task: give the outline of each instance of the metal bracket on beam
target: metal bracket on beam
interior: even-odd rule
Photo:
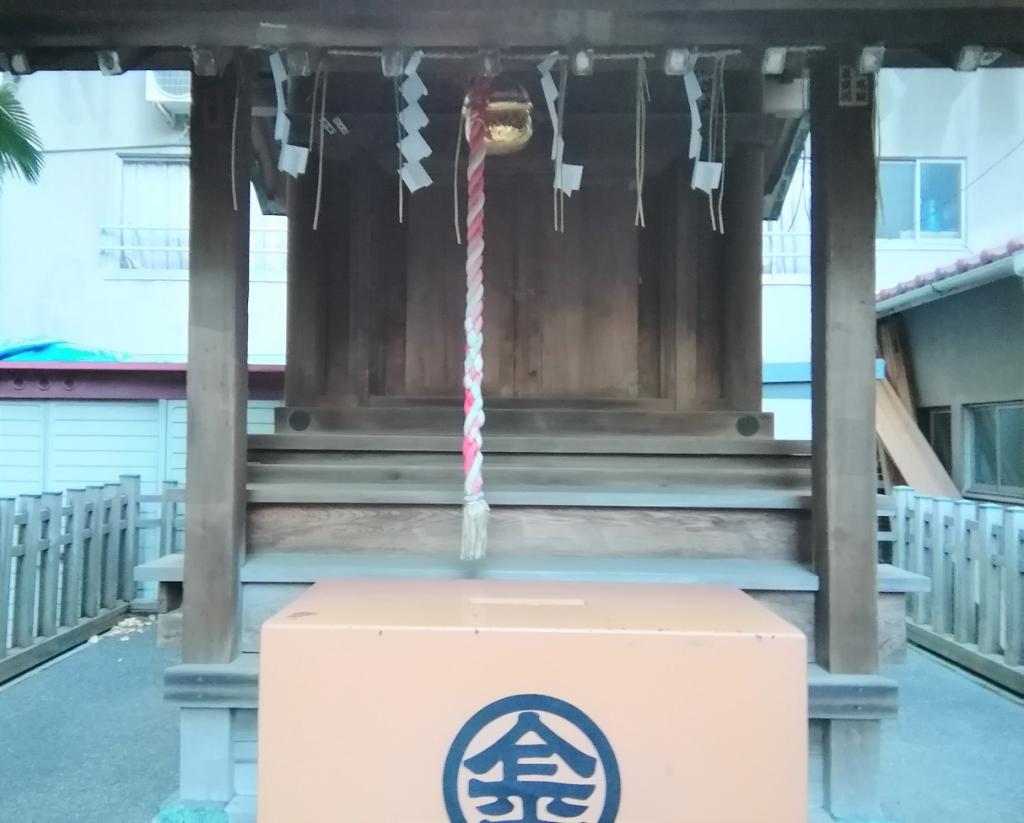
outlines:
[[[692,70],[696,63],[696,55],[686,48],[669,48],[664,53],[662,61],[664,74],[671,76],[681,76]]]
[[[286,50],[284,55],[286,71],[289,77],[308,77],[312,75],[313,71],[313,60],[311,52],[306,49],[293,48]]]
[[[501,72],[501,59],[499,50],[495,49],[482,49],[480,52],[480,71],[482,76],[489,77],[495,77]]]
[[[577,76],[589,76],[593,74],[594,70],[594,49],[581,47],[570,50],[570,69],[573,74]]]
[[[0,70],[15,75],[26,75],[32,73],[32,67],[25,52],[20,51],[10,52],[0,52]]]
[[[381,51],[381,62],[382,72],[385,77],[392,78],[399,78],[404,74],[405,59],[405,55],[403,50],[399,48],[387,48]]]
[[[194,73],[198,76],[211,77],[219,75],[223,69],[224,63],[218,59],[218,54],[214,50],[196,47],[191,48]]]
[[[121,75],[124,71],[121,64],[119,52],[112,50],[97,51],[97,63],[100,73],[107,76]]]

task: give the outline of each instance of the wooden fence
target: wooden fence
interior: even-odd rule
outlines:
[[[895,516],[893,520],[892,561],[896,565],[931,579],[931,592],[910,595],[908,610],[908,638],[916,644],[949,659],[1014,692],[1024,695],[1024,508],[920,495],[905,486],[893,489]]]
[[[134,568],[138,551],[139,477],[122,476],[119,483],[55,493],[0,499],[0,682],[5,681],[111,627],[128,608],[135,595]]]
[[[142,562],[182,551],[185,525],[184,518],[185,488],[173,481],[165,481],[159,494],[139,495],[141,514],[138,522],[140,550],[138,560]]]

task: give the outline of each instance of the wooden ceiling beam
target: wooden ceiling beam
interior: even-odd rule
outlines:
[[[820,45],[859,45],[883,42],[892,49],[921,46],[953,46],[973,43],[1010,48],[1024,43],[1024,6],[1017,0],[920,0],[843,2],[839,0],[658,0],[586,0],[563,0],[559,7],[536,0],[511,5],[490,0],[397,0],[376,3],[370,12],[352,0],[338,0],[327,9],[317,0],[259,0],[243,4],[235,0],[135,0],[92,0],[89,4],[67,0],[0,0],[0,48],[80,48],[216,46],[281,47],[286,45],[375,47],[395,42],[426,47],[555,47],[582,41],[598,47],[677,45],[707,46]]]

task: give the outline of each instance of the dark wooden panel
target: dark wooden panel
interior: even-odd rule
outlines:
[[[720,277],[723,287],[721,332],[722,336],[722,375],[724,402],[729,409],[760,410],[762,389],[762,222],[763,207],[764,145],[755,140],[748,140],[732,147],[725,169],[723,213],[724,229]],[[764,77],[758,69],[733,73],[728,85],[730,105],[742,110],[759,111],[763,108]]]
[[[516,373],[517,393],[527,396],[550,394],[620,397],[638,395],[638,273],[637,232],[631,229],[635,200],[624,181],[622,185],[595,185],[566,201],[565,233],[553,230],[550,196],[538,198],[535,185],[521,187],[518,265],[520,292],[523,296],[516,321],[520,334]],[[547,180],[541,188],[550,193]]]
[[[355,234],[349,229],[351,210],[358,203],[353,191],[355,183],[351,168],[337,163],[325,163],[325,201],[330,211],[322,214],[323,223],[320,230],[331,239],[326,240],[329,249],[325,256],[326,275],[322,281],[324,289],[322,300],[325,305],[325,356],[324,395],[329,400],[336,400],[350,395],[353,391],[350,335],[353,321],[352,293]]]
[[[565,509],[502,507],[493,509],[489,526],[489,555],[536,553],[555,556],[604,556],[755,557],[761,559],[802,560],[806,555],[808,523],[805,513],[788,511]],[[359,554],[381,552],[420,554],[458,554],[462,510],[457,506],[346,506],[284,504],[250,505],[248,509],[249,551],[324,551]]]
[[[666,283],[671,262],[665,259],[674,233],[670,233],[666,212],[671,217],[674,213],[670,190],[663,175],[653,176],[647,175],[644,186],[645,226],[638,229],[638,339],[637,343],[638,393],[639,397],[663,397],[663,361],[662,341],[665,336],[663,329],[663,304],[669,302],[666,298]]]
[[[398,222],[398,193],[396,179],[385,176],[379,178],[364,207],[373,208],[374,227],[373,236],[367,241],[373,243],[376,255],[371,273],[371,333],[369,343],[369,393],[374,394],[404,394],[406,389],[407,269],[407,223]]]
[[[320,402],[328,390],[328,366],[337,366],[337,361],[329,358],[331,348],[346,352],[347,346],[335,342],[340,338],[347,344],[348,318],[348,262],[349,238],[346,226],[348,215],[348,195],[346,170],[337,162],[325,159],[318,229],[313,230],[318,182],[316,171],[294,179],[288,177],[288,237],[287,338],[284,396],[287,403],[305,405]],[[341,370],[341,376],[347,374],[347,368]]]
[[[697,282],[694,297],[696,308],[696,343],[697,347],[692,407],[702,409],[722,408],[724,404],[722,379],[723,369],[722,335],[730,333],[723,326],[721,265],[723,242],[729,242],[712,229],[706,194],[691,191],[689,196],[693,210],[692,235],[696,248],[694,254],[694,276]]]
[[[461,394],[464,344],[464,315],[466,302],[465,245],[459,245],[455,239],[453,192],[450,184],[437,183],[410,196],[406,205],[408,225],[408,270],[406,360],[406,392],[410,395]],[[484,328],[485,392],[507,397],[512,395],[514,330],[512,305],[515,279],[515,250],[519,243],[513,198],[514,188],[507,183],[500,185],[488,178],[485,231],[484,271],[485,303]],[[460,183],[460,218],[465,221],[464,185]]]

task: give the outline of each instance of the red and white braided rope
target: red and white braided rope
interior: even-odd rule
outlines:
[[[479,559],[486,552],[486,525],[488,509],[483,493],[482,466],[483,462],[481,430],[485,421],[482,387],[483,373],[483,271],[485,195],[484,191],[486,108],[492,82],[486,78],[480,78],[474,82],[469,98],[467,186],[468,190],[467,221],[467,251],[466,270],[467,296],[464,328],[466,336],[464,368],[464,419],[463,446],[465,507],[464,511],[462,553],[463,559]]]

